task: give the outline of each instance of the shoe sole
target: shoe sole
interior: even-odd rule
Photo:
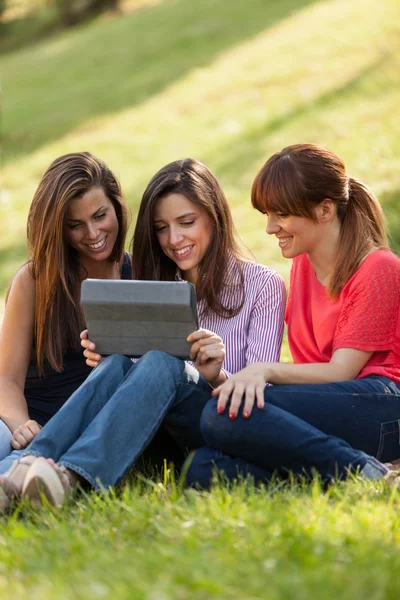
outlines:
[[[43,497],[52,505],[58,508],[64,504],[65,498],[65,493],[64,488],[56,472],[52,466],[44,460],[36,460],[29,469],[25,479],[22,492],[22,497],[28,497],[34,509],[43,506]]]

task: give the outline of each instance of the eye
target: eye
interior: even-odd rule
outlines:
[[[100,214],[95,217],[97,219],[95,220],[100,220],[106,216],[106,213],[102,213]]]
[[[280,212],[276,214],[278,215],[277,216],[280,218],[285,218],[289,216],[289,214],[288,213],[284,213]]]
[[[155,226],[155,230],[157,233],[162,231],[166,229],[166,226]]]
[[[186,221],[181,223],[181,225],[186,226],[190,226],[194,224],[195,220],[190,220],[192,221]]]
[[[82,225],[79,223],[75,224],[70,224],[68,225],[69,229],[74,230],[80,227]]]

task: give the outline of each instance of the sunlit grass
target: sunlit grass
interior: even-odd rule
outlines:
[[[313,484],[276,483],[258,490],[248,483],[229,488],[219,483],[210,494],[191,491],[181,495],[175,485],[132,483],[118,497],[102,498],[96,495],[79,500],[57,514],[48,508],[36,515],[25,506],[19,516],[4,522],[5,527],[0,535],[0,592],[3,600],[33,598],[43,600],[105,598],[131,599],[181,599],[237,598],[274,600],[284,598],[300,600],[312,598],[358,600],[370,599],[397,600],[400,588],[396,574],[400,567],[400,496],[381,484],[339,483],[324,491],[316,480]]]

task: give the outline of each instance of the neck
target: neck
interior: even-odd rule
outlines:
[[[96,279],[120,279],[120,265],[116,262],[110,262],[105,260],[100,262],[87,260],[82,260],[81,265],[88,274],[84,273],[85,277]]]
[[[339,245],[339,238],[340,228],[333,228],[330,230],[325,232],[320,241],[314,249],[308,253],[309,258],[315,272],[317,278],[320,283],[325,286],[329,283],[329,279],[332,275],[337,256]]]

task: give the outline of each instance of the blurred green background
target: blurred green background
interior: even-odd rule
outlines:
[[[365,180],[379,196],[388,215],[394,248],[400,249],[400,22],[400,3],[396,0],[223,0],[123,0],[111,3],[117,8],[92,13],[73,26],[62,13],[62,6],[82,6],[86,0],[0,0],[0,66],[2,95],[1,128],[0,267],[0,299],[4,294],[11,277],[26,256],[26,218],[30,201],[43,171],[54,158],[69,151],[88,150],[102,157],[118,173],[135,220],[136,210],[147,181],[164,163],[190,155],[203,161],[216,173],[228,197],[242,242],[259,261],[273,266],[287,279],[290,263],[282,260],[274,239],[266,238],[264,218],[251,208],[249,198],[250,185],[259,167],[271,154],[288,144],[305,141],[324,143],[344,159],[350,173]]]

